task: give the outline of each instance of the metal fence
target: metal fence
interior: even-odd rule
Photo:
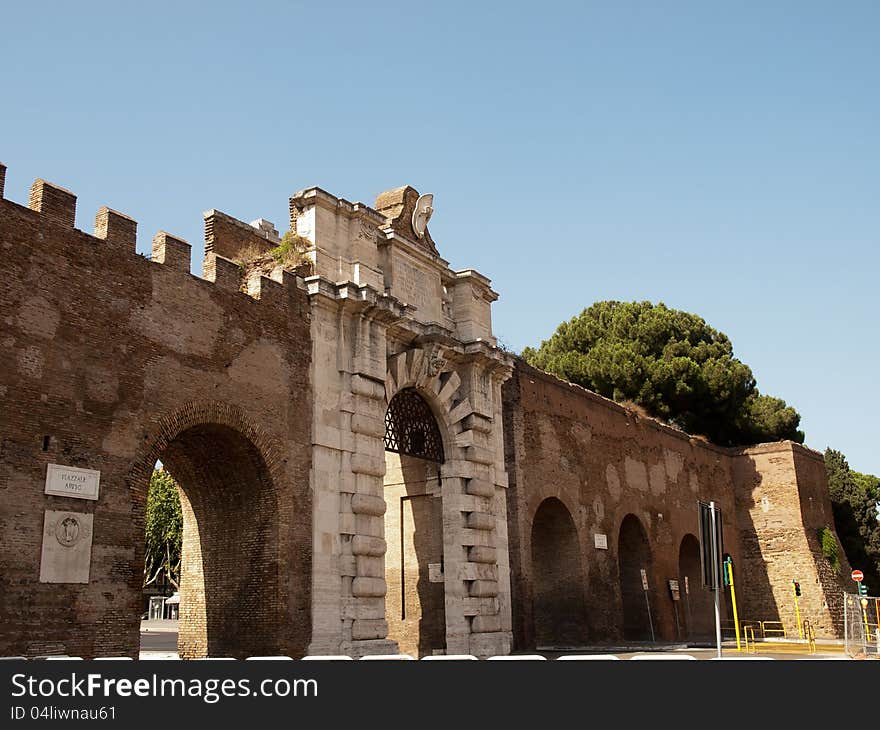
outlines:
[[[844,626],[845,650],[848,655],[854,657],[859,656],[870,657],[880,655],[880,597],[872,596],[860,596],[853,594],[845,593],[843,597],[844,601]]]

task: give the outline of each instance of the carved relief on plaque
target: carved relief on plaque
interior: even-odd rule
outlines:
[[[48,510],[44,514],[44,526],[39,581],[45,583],[88,583],[89,579],[93,526],[93,514]]]
[[[80,537],[80,527],[79,522],[76,516],[71,514],[58,521],[56,525],[55,532],[56,538],[61,545],[65,547],[71,547],[77,542]]]

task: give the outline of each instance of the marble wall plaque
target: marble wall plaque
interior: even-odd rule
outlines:
[[[93,500],[97,500],[99,492],[100,471],[54,464],[48,464],[44,494]]]
[[[93,520],[92,514],[47,510],[44,516],[44,525],[39,582],[48,583],[88,583],[89,579]]]

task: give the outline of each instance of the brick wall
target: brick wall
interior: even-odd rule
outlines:
[[[154,239],[154,261],[135,254],[135,221],[105,208],[98,212],[95,237],[74,228],[76,196],[42,181],[36,181],[27,207],[0,199],[0,457],[0,654],[66,653],[83,656],[138,654],[143,562],[144,505],[150,474],[158,458],[181,483],[186,520],[181,649],[184,654],[304,653],[310,635],[311,501],[309,488],[311,407],[308,305],[293,276],[253,281],[249,296],[240,292],[239,267],[219,256],[206,281],[190,275],[189,245],[163,232]],[[95,515],[89,584],[39,583],[43,513],[51,508]],[[100,470],[100,498],[94,501],[43,495],[48,463]]]
[[[824,526],[834,527],[823,456],[791,442],[753,446],[732,458],[737,485],[737,523],[744,556],[754,568],[745,578],[741,590],[743,610],[746,614],[783,622],[788,635],[798,635],[792,581],[799,581],[802,593],[799,603],[801,617],[810,619],[818,635],[843,635],[841,606],[843,586],[840,578],[848,577],[850,570],[842,549],[838,550],[841,566],[837,575],[822,554],[817,531]]]
[[[644,603],[639,569],[646,567],[649,583],[648,595],[657,639],[705,636],[714,623],[713,597],[702,586],[694,566],[693,541],[697,535],[697,501],[716,501],[724,516],[724,550],[732,556],[736,569],[740,619],[769,620],[789,616],[784,597],[792,579],[766,565],[773,545],[779,548],[774,558],[780,565],[802,565],[804,580],[814,581],[813,595],[802,603],[802,616],[811,618],[819,633],[832,634],[838,630],[825,606],[834,604],[839,584],[817,557],[816,529],[823,524],[833,527],[821,455],[790,443],[764,445],[745,450],[723,449],[634,412],[582,388],[564,382],[518,361],[514,375],[503,387],[505,456],[510,485],[507,496],[515,643],[521,648],[534,648],[541,619],[534,614],[540,569],[532,544],[535,516],[544,499],[558,499],[573,518],[583,567],[585,605],[580,628],[589,643],[621,640],[626,636],[645,635],[639,614]],[[764,484],[776,494],[781,508],[773,512],[780,526],[756,519],[752,484]],[[640,552],[643,542],[622,529],[625,521],[644,530],[647,552]],[[668,580],[680,580],[680,602],[672,601]],[[726,590],[722,618],[730,618],[729,594]],[[682,580],[688,574],[690,596],[686,596]],[[607,550],[596,546],[605,536]]]

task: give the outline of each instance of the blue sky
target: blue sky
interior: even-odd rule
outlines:
[[[557,324],[599,299],[649,300],[695,312],[732,338],[737,356],[752,367],[762,391],[783,398],[799,410],[810,447],[842,449],[855,469],[880,474],[875,418],[880,409],[878,390],[878,193],[880,189],[880,4],[873,2],[620,2],[596,3],[161,3],[4,3],[2,15],[0,158],[8,167],[6,197],[25,203],[32,178],[44,177],[78,193],[78,227],[91,232],[95,210],[105,204],[139,220],[139,250],[147,251],[155,231],[165,229],[192,242],[196,273],[200,272],[203,209],[217,208],[242,219],[269,218],[283,231],[290,192],[313,185],[367,204],[381,191],[407,183],[436,196],[431,233],[452,268],[475,268],[490,277],[501,296],[494,309],[496,335],[516,351],[549,336]]]

